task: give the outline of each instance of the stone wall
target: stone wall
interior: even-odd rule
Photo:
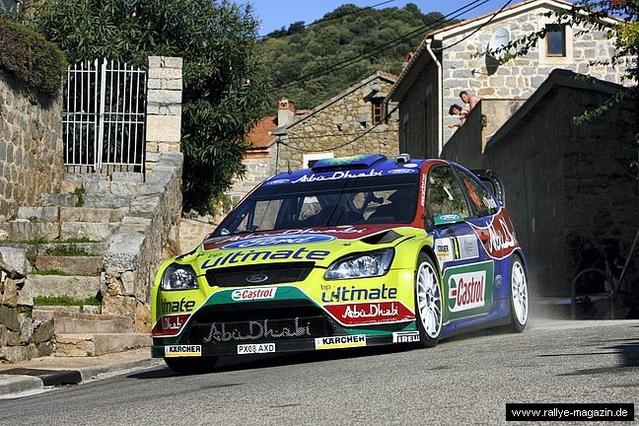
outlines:
[[[179,152],[181,139],[182,87],[183,83],[182,76],[183,59],[178,57],[163,57],[151,56],[149,60],[147,100],[147,123],[146,136],[147,144],[146,151],[151,153],[168,152]]]
[[[0,277],[0,362],[17,362],[37,357],[51,355],[54,348],[53,323],[50,319],[33,318],[33,299],[30,283],[24,279],[18,280],[9,279],[4,273],[0,273],[3,277]],[[26,249],[2,246],[0,250],[0,255],[7,266],[25,275],[31,272],[31,266],[27,258]]]
[[[179,227],[182,211],[182,199],[181,184],[183,157],[181,153],[166,153],[158,154],[147,153],[146,174],[146,182],[135,198],[128,213],[124,217],[118,230],[110,239],[103,258],[104,278],[102,293],[102,313],[127,316],[133,319],[135,330],[139,332],[149,331],[150,291],[156,271],[161,262],[168,257],[179,254]]]
[[[379,93],[387,93],[393,83],[379,77],[359,87],[341,98],[336,98],[325,107],[311,113],[289,128],[286,135],[281,137],[281,143],[274,144],[270,149],[270,156],[273,161],[277,160],[274,169],[282,171],[301,168],[303,163],[303,154],[332,152],[335,157],[349,156],[364,153],[381,153],[393,157],[399,154],[397,113],[392,114],[388,123],[381,124],[351,144],[355,138],[372,129],[372,104],[364,97],[377,86]]]
[[[447,126],[454,123],[457,119],[448,115],[448,109],[451,104],[461,104],[458,92],[465,90],[475,93],[484,98],[528,98],[555,68],[562,68],[612,82],[622,83],[623,67],[616,68],[600,65],[590,65],[590,61],[609,60],[613,52],[613,41],[607,38],[603,31],[588,30],[579,35],[580,28],[566,28],[567,57],[545,57],[545,40],[540,40],[525,56],[517,57],[498,67],[492,76],[488,69],[485,55],[475,56],[478,52],[484,52],[488,43],[496,28],[507,28],[510,32],[511,40],[515,40],[542,28],[553,19],[542,16],[551,9],[539,8],[488,25],[462,42],[447,49],[442,53],[443,80],[444,144],[449,139],[454,131]],[[452,45],[470,34],[465,33],[444,39],[443,46]],[[481,73],[472,75],[472,69]]]
[[[204,239],[204,237],[213,231],[216,225],[203,220],[182,218],[180,223],[179,238],[179,253],[186,253],[192,250],[201,244]],[[200,217],[203,219],[211,219],[211,217]]]
[[[0,215],[9,218],[15,216],[19,205],[37,204],[40,194],[58,191],[64,174],[61,111],[60,99],[35,95],[27,90],[22,84],[8,74],[0,71]]]
[[[149,69],[148,73],[145,181],[141,189],[137,189],[129,211],[124,217],[118,230],[111,238],[103,259],[104,275],[102,313],[128,316],[134,320],[135,331],[144,332],[150,328],[150,291],[156,271],[162,261],[168,257],[179,254],[179,229],[182,212],[182,176],[183,156],[181,150],[182,57],[149,57]]]

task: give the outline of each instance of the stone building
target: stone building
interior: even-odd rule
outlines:
[[[613,53],[613,41],[607,37],[604,31],[590,31],[580,32],[581,28],[553,24],[554,18],[545,16],[548,12],[571,9],[572,4],[558,0],[530,0],[515,4],[495,15],[495,12],[448,26],[428,34],[423,40],[398,78],[389,95],[390,100],[399,102],[400,150],[421,157],[437,157],[455,130],[452,126],[460,123],[458,119],[449,115],[448,110],[452,104],[462,104],[458,94],[463,90],[481,96],[488,127],[497,129],[540,85],[554,68],[562,68],[608,81],[620,83],[623,69],[601,65],[591,65],[590,61],[608,61]],[[489,47],[493,50],[512,41],[544,29],[549,32],[527,54],[501,63],[487,52]],[[604,23],[615,23],[610,19]]]
[[[353,155],[368,152],[396,156],[399,152],[397,137],[398,128],[397,115],[390,106],[390,114],[386,116],[386,98],[389,90],[396,80],[396,76],[379,71],[311,110],[305,111],[296,110],[293,102],[286,99],[279,100],[277,117],[265,117],[257,123],[248,136],[251,147],[243,159],[247,170],[245,177],[237,180],[228,195],[236,202],[256,185],[278,171],[308,167],[310,163],[319,159]]]
[[[504,182],[507,208],[517,229],[517,236],[525,250],[533,289],[538,296],[570,297],[571,281],[579,271],[590,267],[605,268],[605,259],[615,265],[623,265],[639,227],[639,198],[637,160],[639,125],[636,118],[639,111],[637,99],[627,99],[614,105],[603,117],[578,125],[573,125],[573,118],[582,114],[594,105],[600,105],[620,90],[623,86],[563,70],[554,70],[538,89],[494,134],[486,144],[482,139],[482,102],[474,108],[465,124],[444,146],[442,157],[462,163],[473,169],[490,169],[496,172]],[[637,249],[631,259],[624,280],[624,291],[639,296],[639,253]]]

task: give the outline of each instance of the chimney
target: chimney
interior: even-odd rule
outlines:
[[[294,103],[286,98],[282,98],[278,104],[278,118],[277,125],[280,127],[286,126],[291,123],[292,123],[294,119],[295,113]]]

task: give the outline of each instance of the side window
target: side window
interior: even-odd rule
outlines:
[[[468,206],[462,190],[452,170],[449,166],[437,166],[429,172],[428,179],[427,200],[428,222],[433,223],[433,216],[441,214],[457,214],[465,218],[470,216]]]
[[[497,212],[497,205],[492,195],[485,189],[472,177],[466,172],[462,170],[457,170],[461,179],[475,214],[478,217],[491,215]]]

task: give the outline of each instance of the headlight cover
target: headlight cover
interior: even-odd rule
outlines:
[[[382,276],[387,273],[391,265],[394,255],[394,250],[391,248],[368,252],[360,253],[340,259],[329,266],[324,276],[325,280],[332,280],[373,277]]]
[[[162,278],[161,287],[164,290],[183,290],[194,289],[198,287],[196,276],[192,268],[188,265],[172,264],[166,269]]]

